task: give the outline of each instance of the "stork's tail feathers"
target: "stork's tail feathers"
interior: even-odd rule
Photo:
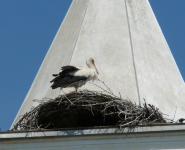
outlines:
[[[55,78],[54,79],[50,81],[50,83],[54,82],[56,79],[59,74],[54,74],[51,76],[57,77]]]
[[[56,81],[58,78],[59,77],[55,77],[54,79],[50,81],[50,83],[54,82],[53,83],[51,86],[52,89],[54,89],[58,87],[56,83]],[[53,74],[53,76],[57,76],[57,74]]]
[[[51,86],[52,89],[55,89],[61,86],[57,84],[56,79],[55,77],[54,79],[50,81],[50,83],[54,82],[53,83]]]
[[[53,77],[60,75],[58,74],[54,74],[51,76],[55,76]]]
[[[51,85],[51,88],[54,89],[58,88],[59,87],[55,85]]]

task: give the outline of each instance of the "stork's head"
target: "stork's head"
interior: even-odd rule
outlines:
[[[95,65],[95,62],[93,58],[90,58],[86,60],[86,63],[89,68],[94,68],[96,70],[97,74],[99,74]]]

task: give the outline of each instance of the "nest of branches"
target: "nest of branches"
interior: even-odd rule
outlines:
[[[64,128],[83,127],[108,126],[131,127],[139,125],[149,125],[159,123],[165,123],[167,122],[163,115],[159,110],[159,109],[152,105],[144,103],[142,107],[137,105],[133,103],[129,100],[125,100],[120,97],[115,96],[110,90],[104,90],[103,88],[103,92],[91,91],[85,90],[77,92],[72,92],[61,96],[54,99],[42,100],[38,106],[32,109],[21,117],[19,121],[15,124],[12,130],[26,130],[47,129]]]

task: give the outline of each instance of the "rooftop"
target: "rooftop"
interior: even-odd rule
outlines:
[[[12,131],[0,132],[0,142],[1,148],[8,149],[34,149],[50,149],[55,150],[63,148],[68,150],[77,149],[107,149],[105,150],[119,149],[124,147],[126,149],[136,149],[140,150],[151,149],[179,149],[185,147],[185,141],[184,143],[185,135],[185,124],[171,124],[169,125],[164,125],[142,126],[138,126],[134,128],[130,128],[128,127],[124,128],[112,127],[102,127],[82,128],[60,129],[55,130],[21,131]]]

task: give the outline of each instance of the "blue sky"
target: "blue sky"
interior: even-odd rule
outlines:
[[[16,0],[18,1],[10,0],[0,0],[0,52],[1,50],[0,59],[0,66],[1,70],[0,77],[0,124],[1,132],[9,129],[25,97],[31,85],[42,62],[57,31],[70,5],[72,0]],[[185,61],[184,57],[185,53],[185,29],[184,31],[185,23],[185,0],[149,0],[155,14],[174,57],[184,79],[185,79],[185,72],[184,67]]]

